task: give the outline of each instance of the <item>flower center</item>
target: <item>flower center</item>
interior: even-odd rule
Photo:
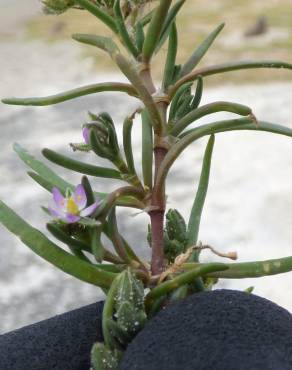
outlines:
[[[73,198],[69,198],[67,201],[67,211],[69,214],[78,215],[79,213],[79,209]]]

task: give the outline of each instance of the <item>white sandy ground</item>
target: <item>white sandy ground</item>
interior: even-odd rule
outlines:
[[[237,250],[240,261],[266,259],[292,255],[292,139],[265,133],[242,132],[217,135],[208,196],[202,222],[200,239],[222,251]],[[40,211],[40,205],[47,205],[51,196],[26,176],[25,169],[11,149],[11,143],[17,141],[38,156],[43,146],[71,154],[66,143],[82,140],[80,127],[84,120],[88,109],[98,112],[104,110],[112,111],[120,131],[123,116],[132,111],[137,102],[121,94],[100,94],[51,107],[36,108],[0,106],[1,133],[0,138],[0,198],[35,226],[45,229],[44,224],[49,218]],[[0,226],[0,332],[4,332],[98,300],[102,297],[100,290],[71,278],[40,259]],[[44,95],[89,83],[108,80],[118,80],[120,76],[104,76],[93,71],[91,59],[81,60],[78,47],[72,42],[50,45],[39,42],[24,43],[20,40],[6,43],[2,40],[0,46],[0,69],[1,73],[0,96],[19,96]],[[226,86],[205,90],[203,103],[219,100],[236,101],[251,106],[258,118],[292,127],[292,82],[251,85],[240,87],[229,84],[226,74]],[[201,162],[206,140],[200,140],[185,151],[181,158],[171,171],[168,191],[168,207],[178,207],[184,215],[188,216],[192,201],[192,195],[197,184]],[[292,311],[292,273],[269,277],[232,281],[223,281],[218,286],[243,289],[255,284],[255,294],[263,296]],[[134,212],[127,210],[120,219],[120,228],[142,255],[150,254],[144,236],[147,223],[146,215],[132,216]],[[139,152],[135,158],[140,161],[140,138],[139,123],[136,122],[134,148]],[[97,190],[108,191],[109,180],[92,180]],[[71,175],[69,171],[64,171],[64,177],[77,184],[80,179],[79,175]],[[205,260],[220,260],[206,252],[202,254]],[[207,118],[214,119],[232,116],[220,114]],[[80,156],[95,161],[94,155]]]

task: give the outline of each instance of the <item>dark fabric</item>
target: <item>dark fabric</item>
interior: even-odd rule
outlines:
[[[55,317],[23,328],[0,336],[0,370],[89,370],[90,366],[90,352],[92,345],[96,340],[102,341],[101,320],[103,302],[99,302]]]
[[[292,316],[288,311],[265,299],[242,292],[226,290],[214,290],[216,291],[196,294],[168,307],[151,320],[128,347],[119,370],[292,370]]]

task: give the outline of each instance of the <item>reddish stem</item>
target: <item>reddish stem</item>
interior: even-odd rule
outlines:
[[[155,196],[155,184],[153,194],[151,205],[155,208],[149,213],[151,220],[152,242],[152,249],[151,270],[153,276],[159,274],[163,271],[164,263],[164,225],[165,203],[165,191],[161,192],[159,196]],[[167,153],[167,149],[166,148],[158,146],[154,148],[155,166],[155,183],[156,179],[157,173],[164,158]]]

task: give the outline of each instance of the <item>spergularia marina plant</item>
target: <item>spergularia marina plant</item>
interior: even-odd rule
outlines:
[[[73,39],[108,54],[113,62],[127,79],[128,83],[113,82],[95,83],[51,96],[40,98],[10,98],[1,100],[6,104],[30,106],[42,106],[56,104],[86,95],[112,91],[117,91],[138,99],[141,104],[132,112],[125,112],[122,136],[118,137],[111,112],[89,112],[87,120],[80,131],[80,143],[70,144],[73,150],[70,158],[47,148],[42,151],[43,156],[55,164],[83,175],[78,184],[70,184],[18,144],[13,145],[18,156],[31,168],[29,176],[52,195],[44,209],[48,216],[47,230],[58,240],[68,246],[66,250],[27,223],[4,203],[0,201],[0,220],[5,227],[21,239],[23,243],[44,259],[72,276],[101,288],[106,296],[102,322],[104,342],[95,344],[92,350],[92,369],[97,370],[116,369],[128,344],[143,327],[146,321],[167,305],[190,294],[211,289],[218,279],[256,277],[292,271],[292,257],[244,263],[228,262],[200,263],[200,252],[207,248],[223,258],[237,259],[236,253],[223,254],[213,248],[198,241],[200,222],[209,180],[212,155],[216,134],[236,130],[251,130],[259,133],[263,131],[292,137],[292,129],[264,121],[254,115],[251,108],[234,102],[220,101],[202,105],[201,101],[205,79],[213,75],[251,68],[271,68],[292,69],[292,64],[274,60],[246,61],[232,61],[228,63],[199,68],[197,66],[223,28],[223,24],[214,29],[182,65],[177,65],[178,36],[175,18],[182,7],[187,5],[185,0],[44,0],[45,12],[57,14],[72,8],[76,11],[87,11],[107,26],[112,37],[89,34],[73,34]],[[166,209],[167,178],[174,162],[189,145],[203,137],[209,137],[204,154],[198,186],[188,221],[184,220],[178,209]],[[125,235],[120,233],[116,211],[117,207],[130,207],[148,214],[150,222],[145,234],[151,248],[151,260],[142,260],[135,252],[136,246],[130,246]],[[142,142],[142,168],[140,176],[132,149],[132,127],[141,119]],[[92,188],[90,180],[87,176],[106,178],[111,182],[123,181],[124,185],[106,194]],[[162,47],[167,51],[161,76],[161,83],[154,83],[152,77],[153,57],[159,53]],[[104,167],[74,159],[75,151],[89,152],[106,160],[110,166]],[[235,118],[210,122],[202,125],[195,122],[202,117],[221,111],[234,113]],[[114,248],[112,253],[106,241]]]

